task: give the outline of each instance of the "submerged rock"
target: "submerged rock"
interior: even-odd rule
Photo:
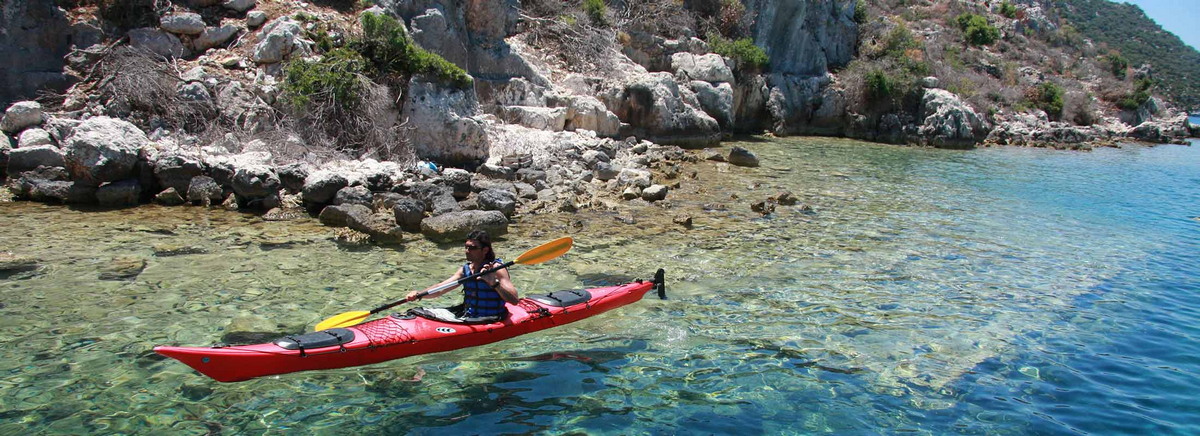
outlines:
[[[146,260],[139,257],[125,256],[112,259],[110,263],[100,266],[99,280],[120,280],[136,278],[143,271],[146,266]]]

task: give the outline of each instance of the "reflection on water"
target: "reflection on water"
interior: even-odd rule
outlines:
[[[614,284],[667,268],[669,301],[648,300],[580,323],[486,346],[350,369],[295,374],[220,385],[149,351],[156,344],[205,345],[220,341],[231,321],[251,322],[261,330],[296,333],[339,311],[367,309],[444,278],[460,260],[460,250],[415,239],[398,248],[339,245],[330,230],[309,221],[268,223],[252,216],[197,208],[143,208],[105,212],[21,203],[0,203],[0,250],[37,263],[0,279],[0,433],[257,433],[266,431],[435,433],[613,433],[961,432],[1196,431],[1196,410],[1171,404],[1174,395],[1200,387],[1196,373],[1197,300],[1182,289],[1195,289],[1198,221],[1200,154],[1188,147],[1114,149],[1085,154],[1011,148],[966,152],[888,147],[827,138],[744,142],[765,164],[755,169],[705,162],[686,169],[664,205],[585,210],[576,215],[525,215],[498,246],[508,258],[565,233],[576,238],[575,250],[543,265],[513,267],[514,278],[525,292]],[[801,201],[763,217],[750,205],[788,190]],[[672,222],[683,215],[693,219],[690,230]]]

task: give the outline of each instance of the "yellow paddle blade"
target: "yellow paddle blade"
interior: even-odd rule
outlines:
[[[551,241],[529,250],[519,256],[515,259],[515,263],[528,265],[531,264],[537,264],[557,258],[571,249],[573,245],[573,239],[570,237],[564,237]]]
[[[340,328],[355,325],[360,323],[372,313],[365,311],[351,311],[342,313],[327,319],[316,325],[313,331],[319,331],[334,328]]]

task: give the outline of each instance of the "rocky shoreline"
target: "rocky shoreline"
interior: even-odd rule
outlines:
[[[233,150],[218,146],[189,147],[167,140],[151,141],[145,133],[127,121],[101,116],[82,121],[44,115],[36,102],[22,102],[4,118],[6,127],[23,139],[21,145],[8,151],[3,167],[8,179],[6,187],[16,199],[66,204],[129,207],[148,202],[169,206],[186,205],[218,207],[262,213],[265,220],[286,220],[314,215],[327,226],[348,228],[378,243],[399,243],[417,233],[435,241],[457,240],[476,227],[504,235],[513,215],[576,211],[583,208],[614,207],[625,201],[652,203],[664,200],[680,175],[680,163],[697,161],[699,157],[676,146],[664,146],[631,138],[621,140],[574,134],[562,136],[553,148],[489,159],[472,171],[422,161],[411,165],[371,160],[334,160],[315,165],[300,161],[277,165],[268,151],[257,149],[255,143],[240,145]],[[751,152],[736,148],[727,159],[733,164],[758,165]]]
[[[573,211],[590,207],[615,207],[622,202],[661,202],[677,185],[682,163],[702,158],[681,148],[713,148],[735,133],[842,136],[867,141],[961,149],[979,146],[1033,146],[1083,150],[1129,140],[1177,144],[1200,133],[1184,114],[1153,98],[1131,113],[1102,117],[1086,126],[1051,121],[1043,110],[981,114],[933,77],[923,78],[917,113],[856,114],[848,109],[848,92],[831,69],[853,59],[858,26],[843,3],[812,0],[800,8],[781,7],[778,2],[755,3],[755,38],[771,57],[770,74],[743,68],[696,37],[673,40],[641,34],[608,35],[621,44],[598,54],[593,72],[561,68],[552,52],[520,36],[541,19],[521,15],[516,1],[384,3],[354,14],[275,1],[233,0],[158,11],[156,25],[113,35],[96,16],[72,16],[54,7],[46,26],[23,33],[31,41],[44,32],[69,35],[75,46],[66,54],[47,51],[63,61],[61,82],[73,83],[51,109],[31,100],[9,105],[0,124],[0,170],[13,197],[24,200],[123,207],[154,201],[166,205],[196,204],[262,212],[268,220],[314,215],[327,225],[343,227],[380,243],[396,243],[417,233],[434,240],[452,240],[475,226],[503,234],[514,215]],[[108,78],[92,77],[98,63],[120,46],[152,54],[175,72],[163,78],[171,101],[251,133],[271,132],[288,60],[318,58],[318,45],[345,40],[345,35],[320,32],[351,29],[361,14],[398,16],[408,38],[453,64],[463,66],[473,81],[469,88],[453,87],[419,74],[410,77],[384,114],[369,121],[381,131],[408,129],[413,160],[384,161],[333,151],[319,155],[295,136],[273,141],[230,133],[218,138],[200,138],[170,127],[162,117],[138,112],[129,96],[96,94]],[[751,151],[737,149],[703,157],[749,166],[759,164]],[[796,30],[793,23],[813,24]]]

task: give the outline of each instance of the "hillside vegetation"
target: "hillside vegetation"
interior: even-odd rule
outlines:
[[[1138,6],[1125,3],[1116,3],[1106,0],[1055,0],[1056,11],[1083,35],[1099,45],[1104,45],[1119,52],[1134,68],[1145,63],[1153,66],[1153,77],[1158,81],[1158,92],[1186,108],[1193,110],[1200,108],[1200,52],[1184,43],[1175,35],[1164,30],[1146,15]],[[1196,7],[1193,3],[1186,6],[1181,1],[1181,7]]]

